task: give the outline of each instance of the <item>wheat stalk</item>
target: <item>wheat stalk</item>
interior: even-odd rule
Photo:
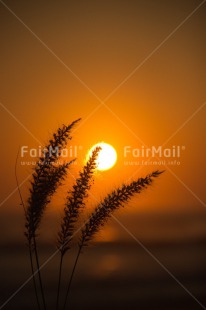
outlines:
[[[29,249],[30,265],[31,267],[33,283],[34,287],[35,295],[37,303],[38,309],[41,310],[41,308],[38,295],[37,286],[35,277],[34,272],[34,266],[32,254],[30,247]],[[23,207],[24,213],[25,215],[26,211],[26,210],[22,194],[21,193],[19,182],[17,174],[17,167],[19,152],[19,150],[18,149],[15,165],[15,177],[18,191],[22,207]]]
[[[68,140],[71,139],[70,132],[73,127],[80,119],[79,119],[66,126],[64,125],[63,127],[58,129],[56,133],[53,134],[53,139],[50,140],[48,144],[45,148],[44,156],[40,157],[40,160],[35,167],[32,177],[30,192],[30,196],[27,203],[27,207],[25,210],[25,216],[26,220],[25,227],[26,228],[25,235],[27,239],[29,248],[31,264],[33,264],[31,257],[33,251],[35,256],[36,261],[41,292],[43,304],[44,309],[46,309],[46,305],[40,270],[37,247],[36,242],[36,234],[46,207],[50,201],[51,197],[55,192],[57,188],[65,177],[67,172],[68,167],[72,162],[67,163],[59,166],[55,166],[62,149],[66,146]],[[51,153],[51,149],[56,151]],[[34,268],[32,268],[33,273]]]
[[[61,280],[63,257],[70,247],[69,243],[71,242],[72,236],[74,232],[74,228],[79,216],[80,211],[85,205],[84,200],[87,196],[88,191],[91,186],[91,181],[92,177],[97,165],[96,161],[99,153],[102,147],[96,147],[93,151],[91,155],[83,169],[79,174],[79,177],[77,178],[72,190],[68,194],[65,208],[64,209],[64,215],[60,231],[58,235],[58,246],[60,253],[60,257],[59,274],[57,294],[56,309],[58,309],[59,305],[59,297]]]
[[[159,176],[164,171],[155,171],[148,175],[144,178],[140,178],[136,181],[134,181],[127,185],[123,184],[122,187],[115,190],[105,198],[95,210],[92,214],[89,220],[85,225],[84,229],[82,230],[82,234],[80,242],[80,247],[87,245],[87,244],[99,230],[101,226],[103,226],[114,211],[124,206],[124,204],[128,202],[135,194],[139,194],[142,190],[152,183],[153,179]]]
[[[67,289],[66,296],[63,309],[66,309],[67,300],[68,298],[72,281],[77,264],[82,248],[87,245],[92,240],[94,236],[107,221],[115,210],[117,210],[121,207],[124,207],[125,203],[128,203],[131,198],[136,194],[141,193],[143,189],[147,188],[147,186],[152,184],[153,178],[158,177],[164,171],[155,171],[148,175],[144,178],[140,178],[136,181],[132,181],[130,184],[126,185],[124,184],[119,188],[113,191],[112,193],[105,197],[103,201],[97,206],[89,219],[85,224],[83,228],[79,245],[79,249],[76,258]]]
[[[87,196],[87,193],[91,186],[91,179],[96,168],[96,160],[98,155],[101,148],[97,147],[92,153],[91,157],[89,159],[83,169],[79,174],[79,176],[76,180],[72,190],[68,192],[68,194],[65,208],[64,209],[64,215],[59,234],[58,243],[58,247],[63,256],[69,248],[69,243],[73,234],[74,230],[74,226],[78,219],[80,209],[82,209],[85,205],[84,200]]]
[[[66,146],[68,139],[71,139],[70,132],[72,128],[79,120],[76,120],[71,124],[67,127],[59,128],[57,132],[53,134],[53,139],[50,140],[48,145],[45,147],[46,153],[45,151],[44,156],[40,157],[40,160],[34,168],[34,172],[32,176],[33,180],[31,182],[30,196],[28,200],[28,205],[26,211],[26,222],[25,226],[26,228],[25,235],[30,245],[32,239],[36,236],[36,232],[38,228],[46,206],[49,202],[51,197],[54,193],[59,185],[59,182],[65,177],[68,166],[72,163],[72,161],[66,164],[59,166],[54,165],[56,161],[57,161],[62,149]],[[59,152],[50,152],[50,148],[54,149],[57,148]]]

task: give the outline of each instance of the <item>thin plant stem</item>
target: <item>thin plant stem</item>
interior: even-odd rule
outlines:
[[[83,245],[84,244],[80,244],[79,247],[79,248],[76,258],[72,271],[68,285],[66,294],[64,303],[63,310],[67,309],[66,308],[66,307],[68,300],[71,287],[72,282],[76,268],[78,261]]]
[[[33,284],[34,286],[35,294],[38,307],[39,310],[41,309],[38,295],[36,282],[34,272],[34,267],[32,253],[30,246],[29,245],[29,250],[30,262],[32,273]]]
[[[41,309],[38,295],[36,281],[34,273],[34,267],[32,253],[31,247],[29,244],[29,253],[30,263],[32,274],[33,283],[35,292],[36,299],[38,307],[39,310]],[[18,190],[19,195],[21,202],[21,204],[24,210],[24,214],[26,211],[25,206],[21,192],[18,179],[17,171],[17,167],[19,152],[19,148],[16,156],[15,169],[15,177]]]
[[[40,289],[42,297],[43,305],[44,310],[46,310],[46,305],[44,292],[43,287],[41,274],[39,261],[37,248],[36,243],[36,239],[34,235],[33,239],[34,251],[37,267],[38,275],[39,279]]]
[[[61,282],[62,270],[63,258],[63,254],[62,252],[60,258],[59,271],[58,284],[57,293],[56,308],[56,310],[58,310],[59,306],[59,302],[60,288]]]

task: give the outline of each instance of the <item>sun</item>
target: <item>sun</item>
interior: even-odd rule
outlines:
[[[88,153],[88,157],[91,156],[92,152],[97,146],[101,147],[97,160],[97,169],[100,170],[107,170],[111,168],[115,165],[117,159],[117,155],[116,151],[112,145],[102,142],[97,144],[96,144],[90,149]]]

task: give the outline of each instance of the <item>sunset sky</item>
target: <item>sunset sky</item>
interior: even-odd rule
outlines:
[[[181,157],[181,166],[170,167],[175,175],[168,170],[147,203],[161,207],[184,208],[192,207],[193,211],[204,208],[199,201],[178,181],[177,177],[197,195],[201,200],[205,200],[204,185],[199,181],[204,179],[205,171],[204,153],[205,149],[204,130],[205,106],[175,134],[178,129],[205,103],[205,69],[204,65],[205,45],[204,39],[205,23],[205,6],[200,7],[168,40],[168,36],[196,7],[201,1],[156,1],[154,5],[149,1],[131,1],[130,5],[123,1],[102,2],[92,1],[64,2],[60,5],[56,2],[47,3],[21,1],[17,3],[6,0],[5,4],[21,19],[22,23],[3,5],[1,4],[1,77],[1,122],[2,132],[1,169],[4,180],[1,189],[1,199],[6,198],[15,187],[14,170],[15,159],[19,146],[38,147],[38,140],[44,144],[56,128],[63,123],[67,124],[80,116],[83,120],[75,130],[72,144],[84,147],[79,153],[79,167],[90,146],[103,140],[113,145],[119,154],[116,166],[111,170],[101,174],[101,182],[109,178],[109,185],[118,184],[123,180],[131,177],[135,170],[141,168],[136,177],[158,167],[129,167],[124,165],[124,145],[139,148],[144,144],[150,147],[160,145],[169,140],[166,146],[180,145],[186,147]],[[22,180],[30,170],[18,167],[19,178]],[[6,203],[10,205],[17,202],[15,193]],[[167,41],[155,51],[165,38]]]
[[[102,142],[111,144],[117,152],[117,162],[110,170],[97,172],[94,177],[94,185],[88,200],[90,209],[112,189],[157,169],[166,171],[155,181],[154,185],[129,204],[127,211],[121,211],[118,216],[126,226],[146,240],[170,238],[191,238],[205,235],[206,211],[205,173],[206,169],[205,154],[206,150],[205,129],[206,107],[206,64],[205,60],[206,48],[205,38],[206,28],[206,5],[199,0],[113,1],[16,1],[6,0],[0,2],[1,56],[0,61],[1,157],[1,179],[0,226],[4,236],[1,241],[3,245],[20,239],[23,244],[23,213],[19,206],[19,201],[14,172],[17,153],[22,146],[33,148],[46,144],[54,131],[63,124],[68,124],[79,118],[83,118],[73,131],[73,137],[69,146],[78,148],[77,164],[71,167],[70,172],[75,178],[84,163],[90,148],[97,143]],[[126,145],[132,150],[161,145],[165,148],[181,147],[180,164],[167,165],[154,163],[149,165],[138,164],[129,165],[124,162],[139,161],[130,154],[125,159],[124,152]],[[55,197],[47,214],[50,221],[49,228],[54,228],[51,233],[47,232],[43,239],[49,237],[53,242],[56,232],[56,219],[60,219],[66,191],[74,183],[71,175]],[[132,239],[115,223],[110,223],[104,233],[100,233],[99,240]],[[32,172],[31,167],[21,165],[21,158],[19,158],[17,167],[19,182],[23,182]],[[28,198],[29,184],[27,180],[21,187],[24,199]],[[166,217],[169,225],[158,226],[159,216]],[[175,221],[176,216],[186,220],[185,227],[180,226]],[[12,224],[10,230],[7,229],[9,220]],[[165,160],[174,160],[178,158],[168,158]],[[148,160],[141,156],[140,160]],[[168,219],[171,214],[172,220]]]

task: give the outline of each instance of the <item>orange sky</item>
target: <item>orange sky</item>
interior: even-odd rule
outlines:
[[[2,36],[1,51],[1,73],[0,78],[1,102],[8,110],[1,107],[1,171],[3,182],[1,189],[1,198],[2,202],[15,189],[14,166],[18,147],[24,145],[34,147],[39,146],[38,139],[44,144],[56,128],[63,123],[67,124],[81,116],[82,121],[75,130],[71,144],[83,147],[79,152],[78,165],[70,171],[75,175],[80,168],[89,148],[98,142],[104,141],[113,145],[118,152],[118,161],[112,170],[97,173],[95,185],[92,193],[99,198],[124,181],[134,177],[144,176],[150,171],[157,169],[166,169],[166,173],[160,177],[130,212],[144,210],[195,212],[204,212],[205,190],[204,186],[205,168],[205,152],[206,148],[204,136],[206,108],[197,111],[205,102],[205,21],[206,5],[198,9],[163,45],[159,46],[171,33],[197,6],[201,1],[154,1],[133,1],[129,4],[123,1],[103,2],[96,1],[75,3],[65,2],[60,5],[52,2],[49,6],[39,1],[22,4],[6,1],[7,4],[31,30],[33,34],[2,5],[0,7]],[[166,141],[190,118],[191,118],[168,142],[166,146],[180,145],[186,147],[182,153],[180,166],[169,167],[172,172],[163,166],[124,166],[124,147],[128,145],[134,148],[140,148],[143,143],[148,146],[158,146]],[[11,210],[18,204],[18,196],[15,192],[1,207],[0,212]],[[18,165],[18,172],[21,182],[31,172],[30,168],[25,168]],[[27,197],[28,183],[22,187],[24,197]],[[131,74],[130,78],[120,85]]]

